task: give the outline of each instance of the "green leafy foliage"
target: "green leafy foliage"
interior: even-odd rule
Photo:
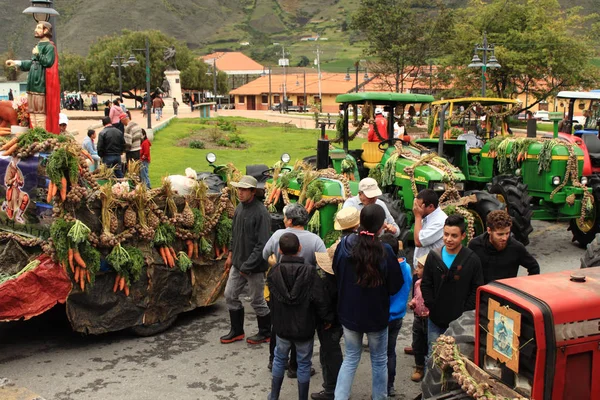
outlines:
[[[68,233],[68,237],[73,243],[78,244],[88,240],[88,236],[91,231],[88,227],[79,220],[75,220],[75,221]]]
[[[125,246],[124,249],[128,253],[130,258],[128,263],[126,263],[125,268],[129,273],[130,280],[134,282],[138,281],[140,279],[145,262],[143,254],[139,248],[130,246]]]
[[[50,180],[57,185],[60,190],[62,186],[61,180],[63,176],[67,177],[72,184],[78,181],[79,167],[78,158],[69,153],[66,148],[62,147],[52,152],[46,165],[46,172]]]
[[[56,251],[58,260],[65,263],[68,259],[68,251],[71,247],[69,237],[68,239],[68,234],[74,223],[68,222],[62,218],[57,218],[59,219],[55,219],[50,228],[50,235],[53,241],[54,247]]]
[[[87,269],[90,273],[90,283],[94,283],[96,273],[100,270],[100,266],[101,258],[100,252],[95,248],[87,241],[80,244],[78,248],[81,256],[85,262]]]
[[[129,253],[118,243],[109,254],[106,258],[106,260],[115,270],[118,274],[123,275],[127,275],[127,271],[126,268],[131,259]]]
[[[161,223],[156,230],[155,235],[153,241],[153,246],[170,246],[175,239],[175,227],[169,224]]]
[[[199,209],[195,208],[191,208],[194,215],[194,224],[192,227],[192,231],[196,234],[197,234],[201,233],[204,227],[204,217],[202,213]]]
[[[205,143],[199,140],[194,140],[189,143],[189,147],[195,149],[204,149],[205,147]]]
[[[232,230],[232,220],[224,213],[223,213],[217,224],[216,229],[217,229],[216,236],[216,244],[219,246],[228,246],[231,240]]]
[[[180,269],[182,272],[186,272],[189,268],[191,268],[193,264],[192,262],[185,252],[182,251],[178,253],[178,257],[176,263],[176,264]]]

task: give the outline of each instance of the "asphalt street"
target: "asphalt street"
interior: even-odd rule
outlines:
[[[270,386],[270,375],[267,368],[268,345],[252,346],[242,342],[226,345],[219,344],[219,337],[227,332],[229,326],[227,310],[222,298],[216,305],[181,315],[173,327],[166,332],[153,337],[143,338],[124,332],[120,332],[96,336],[84,336],[72,332],[62,307],[58,307],[43,315],[29,321],[0,324],[0,399],[32,399],[32,392],[46,400],[96,400],[119,399],[135,400],[164,399],[266,399]],[[584,251],[571,242],[571,236],[565,223],[535,222],[529,249],[540,262],[542,273],[579,268],[579,259]],[[419,385],[410,381],[414,358],[403,354],[402,349],[410,343],[410,327],[413,319],[410,313],[405,319],[398,341],[398,375],[396,383],[397,399],[413,399],[419,392]],[[354,383],[352,400],[370,399],[371,380],[368,350],[366,347]],[[313,361],[317,373],[311,381],[311,392],[319,390],[322,382],[318,361],[319,349],[316,339]],[[285,378],[281,399],[297,398],[295,380]],[[257,327],[251,307],[246,304],[245,332],[253,334]],[[17,388],[27,388],[30,397],[13,395]]]

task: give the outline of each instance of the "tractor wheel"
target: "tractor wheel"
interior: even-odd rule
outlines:
[[[581,268],[588,268],[593,267],[600,266],[600,241],[597,236],[596,239],[589,243],[583,257],[580,258],[581,264]]]
[[[593,241],[597,233],[600,233],[600,177],[596,176],[592,176],[589,185],[592,189],[592,193],[594,198],[594,209],[589,217],[587,218],[581,223],[579,217],[571,219],[568,229],[572,232],[573,236],[572,241],[577,241],[580,247],[584,248]]]
[[[527,193],[527,186],[521,182],[521,178],[510,176],[500,176],[494,178],[491,186],[489,189],[489,193],[500,195],[506,204],[507,211],[513,220],[512,231],[514,238],[526,246],[529,244],[529,235],[533,230],[531,223],[531,219],[533,212],[531,208],[531,202],[532,198]]]
[[[475,220],[475,235],[477,236],[485,232],[485,222],[488,214],[492,211],[505,209],[505,205],[498,200],[497,197],[487,192],[475,190],[473,191],[465,192],[465,196],[475,194],[478,202],[469,204],[467,208],[474,214]]]
[[[458,319],[450,323],[449,327],[444,334],[455,338],[455,341],[459,348],[460,353],[472,361],[474,357],[475,339],[475,311],[466,311]],[[422,398],[427,399],[455,389],[460,389],[458,382],[452,377],[450,371],[443,376],[442,371],[436,366],[434,367],[431,358],[427,361],[427,370],[425,375],[421,384]]]

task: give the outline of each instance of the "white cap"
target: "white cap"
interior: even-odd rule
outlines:
[[[59,113],[59,125],[63,124],[67,124],[68,126],[69,121],[67,115],[63,113]]]
[[[383,195],[382,192],[378,186],[377,181],[372,178],[363,178],[359,183],[358,191],[363,193],[369,199]]]
[[[382,108],[378,107],[377,108],[376,107],[374,112],[375,116],[377,114],[383,114],[383,112]]]

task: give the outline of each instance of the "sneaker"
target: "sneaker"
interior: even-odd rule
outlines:
[[[317,393],[312,393],[311,395],[311,399],[316,400],[334,400],[334,394],[332,393],[328,393],[324,390]]]
[[[411,380],[415,382],[419,382],[423,379],[424,371],[424,367],[420,366],[416,366],[414,371],[411,377]]]
[[[395,397],[396,395],[396,393],[394,387],[389,387],[388,390],[388,397]]]

